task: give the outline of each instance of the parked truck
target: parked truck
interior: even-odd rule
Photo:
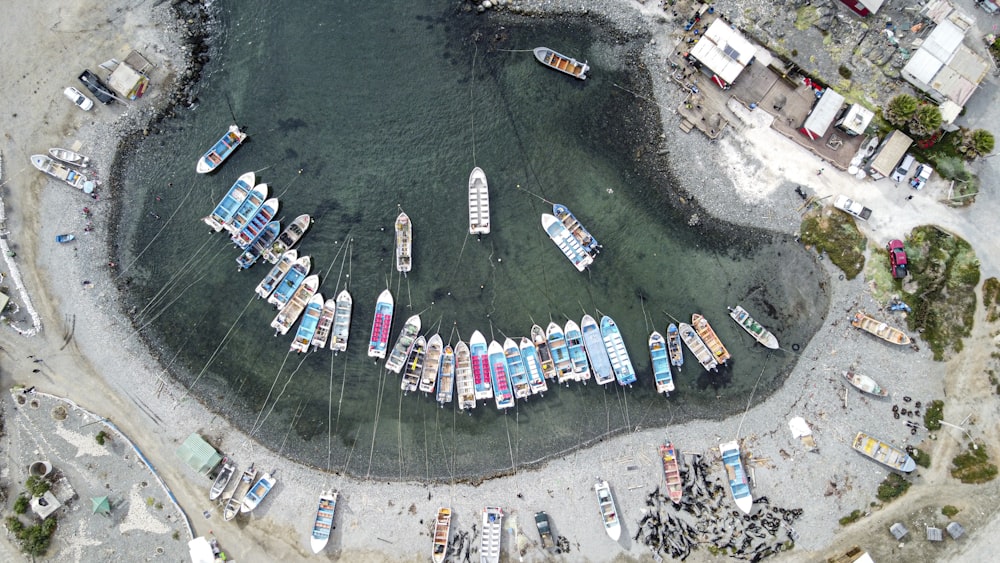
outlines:
[[[544,550],[550,551],[556,546],[552,535],[548,518],[546,513],[543,511],[536,513],[535,518],[536,525],[541,539],[541,545]]]
[[[872,210],[844,195],[839,195],[835,201],[834,206],[837,208],[862,220],[868,220],[872,213]]]

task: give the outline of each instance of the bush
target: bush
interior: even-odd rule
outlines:
[[[29,506],[30,502],[29,498],[22,494],[19,495],[14,504],[13,509],[16,514],[24,514],[27,510]]]
[[[945,516],[949,518],[954,517],[960,510],[956,507],[951,505],[947,505],[942,508],[941,513]]]
[[[842,526],[846,526],[858,520],[864,516],[864,512],[860,510],[856,509],[846,516],[839,519],[839,524]]]
[[[960,454],[953,459],[951,475],[964,483],[971,484],[985,483],[992,480],[997,476],[998,470],[997,466],[989,462],[989,456],[984,443],[970,443],[967,451]]]
[[[884,502],[890,501],[906,493],[911,484],[901,476],[895,473],[890,473],[884,481],[878,486],[877,498]]]
[[[37,476],[30,476],[26,482],[26,487],[29,493],[34,497],[40,497],[50,490],[50,483],[44,479]]]
[[[16,537],[20,535],[24,527],[23,523],[15,516],[10,516],[5,519],[5,524],[10,533]]]
[[[913,448],[911,455],[917,465],[925,468],[929,468],[931,463],[931,458],[929,454],[918,448]]]
[[[941,400],[933,400],[927,407],[924,417],[924,424],[927,429],[933,431],[941,430],[941,420],[943,420],[943,412],[944,402]]]
[[[99,445],[100,445],[104,446],[107,435],[102,429],[95,437],[96,441]]]
[[[849,68],[844,65],[840,65],[838,69],[839,75],[845,79],[850,80],[852,76],[852,72]]]

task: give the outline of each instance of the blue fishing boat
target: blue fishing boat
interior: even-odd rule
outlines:
[[[624,386],[633,384],[636,380],[635,371],[618,328],[614,321],[609,316],[603,316],[601,322],[601,333],[616,377],[620,385]]]
[[[242,142],[247,138],[247,134],[241,131],[237,124],[230,126],[226,133],[199,159],[195,169],[197,173],[202,174],[210,172],[214,170],[223,163]]]
[[[515,399],[526,399],[531,395],[532,391],[528,381],[527,370],[520,352],[518,345],[510,338],[506,338],[504,343],[503,348],[508,370],[508,374]]]
[[[333,526],[338,493],[334,491],[324,491],[320,494],[318,507],[310,540],[310,544],[314,554],[318,554],[327,545]]]
[[[253,188],[256,179],[255,173],[251,171],[244,174],[239,177],[216,207],[211,214],[202,219],[208,225],[216,232],[220,232],[231,219],[236,211]]]
[[[269,192],[269,188],[267,183],[255,185],[224,227],[231,236],[236,234],[255,216],[257,212],[267,199]]]
[[[561,221],[552,215],[546,214],[542,214],[541,221],[543,228],[551,239],[565,256],[571,261],[576,269],[581,272],[585,270],[589,265],[593,263],[593,257],[586,251],[582,245],[564,225]]]
[[[419,313],[408,318],[385,364],[386,369],[395,373],[399,374],[403,368],[404,364],[407,360],[421,327],[421,321]]]
[[[268,298],[268,302],[279,309],[283,308],[288,302],[304,280],[309,274],[311,266],[311,260],[303,262],[301,258],[295,263],[278,283],[274,290]]]
[[[281,259],[278,262],[261,281],[257,286],[255,290],[259,298],[265,299],[268,298],[278,284],[292,267],[300,260],[304,261],[304,265],[307,271],[310,265],[310,259],[307,255],[299,259],[297,250],[292,250],[283,254]]]
[[[476,400],[487,400],[493,397],[493,390],[491,379],[488,345],[483,335],[477,330],[472,335],[469,342],[469,346],[474,390]]]
[[[277,221],[270,221],[264,228],[244,252],[236,260],[240,270],[246,269],[252,266],[260,257],[265,249],[269,247],[277,236],[280,230],[280,223]]]
[[[677,325],[670,323],[667,327],[667,347],[671,365],[675,367],[680,371],[684,362],[684,358],[680,334]]]
[[[247,493],[240,508],[240,513],[246,513],[250,512],[256,508],[272,489],[277,480],[270,473],[266,473],[260,477]]]
[[[548,344],[546,333],[539,325],[533,324],[530,332],[532,341],[540,362],[543,376],[546,379],[556,379],[559,373],[555,366]]]
[[[277,314],[270,324],[271,327],[275,329],[275,337],[279,334],[285,335],[302,314],[319,288],[320,283],[318,274],[312,274],[305,278],[296,290],[287,303]]]
[[[649,338],[648,343],[656,389],[658,393],[669,393],[675,389],[673,381],[665,339],[659,332],[653,331]]]
[[[740,450],[737,442],[733,441],[719,445],[727,476],[726,478],[729,484],[732,495],[737,506],[742,512],[749,514],[752,507],[753,501],[745,471],[740,458]]]
[[[322,314],[324,303],[324,299],[322,293],[316,292],[310,299],[303,312],[301,321],[291,344],[290,350],[299,353],[304,352],[308,352],[314,334],[317,328],[320,317]]]
[[[410,347],[410,351],[405,362],[401,382],[401,389],[406,393],[417,390],[425,359],[426,353],[426,340],[424,336],[417,336]]]
[[[573,367],[564,335],[562,327],[551,321],[547,328],[546,332],[549,350],[552,355],[553,362],[558,374],[558,383],[560,384],[573,380]]]
[[[528,378],[528,383],[533,394],[544,394],[547,390],[547,385],[542,370],[540,361],[538,357],[536,348],[531,340],[526,337],[522,337],[520,341],[520,351]]]
[[[508,375],[508,368],[503,348],[500,344],[495,341],[491,341],[488,350],[489,361],[491,372],[494,398],[498,409],[505,409],[514,406],[514,400]]]
[[[279,205],[279,200],[276,198],[271,198],[264,202],[257,212],[238,233],[231,235],[231,241],[238,247],[245,250],[252,244],[267,225],[276,215]]]
[[[553,204],[553,215],[560,220],[567,229],[580,243],[586,252],[593,256],[600,252],[601,246],[598,242],[578,220],[574,215],[566,206],[559,204]]]
[[[394,300],[389,290],[385,289],[381,293],[377,301],[370,338],[368,352],[368,356],[381,359],[385,358],[388,346],[387,345],[391,327],[394,308]]]
[[[579,326],[572,320],[568,320],[565,326],[565,336],[572,364],[573,376],[576,381],[581,381],[585,384],[591,377],[591,373]]]
[[[590,366],[596,381],[599,385],[604,385],[615,380],[614,372],[597,321],[588,314],[583,317],[581,325],[584,344],[590,360]]]

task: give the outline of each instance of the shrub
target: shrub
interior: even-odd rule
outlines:
[[[960,510],[956,507],[951,505],[947,505],[942,508],[941,513],[945,516],[949,518],[954,517]]]
[[[992,480],[997,476],[998,470],[997,466],[989,462],[989,456],[984,443],[970,443],[968,450],[953,458],[951,475],[964,483],[971,484],[984,483]]]
[[[842,526],[846,526],[858,520],[864,516],[864,512],[860,510],[856,509],[850,513],[850,514],[839,519],[839,524]]]
[[[24,527],[23,523],[15,516],[10,516],[5,519],[5,524],[10,533],[16,537],[20,535]]]
[[[26,487],[29,493],[34,497],[40,497],[50,490],[50,483],[44,479],[37,476],[30,476],[26,482]]]
[[[852,76],[852,72],[849,68],[844,65],[840,65],[838,69],[839,75],[845,79],[850,80]]]
[[[929,468],[931,463],[931,458],[929,454],[918,448],[913,448],[911,455],[917,465],[925,468]]]
[[[15,501],[13,508],[13,511],[17,514],[24,514],[27,510],[29,506],[30,502],[29,498],[22,494],[21,493]]]
[[[924,425],[928,430],[935,431],[942,429],[941,420],[943,420],[943,412],[944,402],[941,400],[933,400],[927,407],[924,417]]]
[[[100,445],[104,446],[107,435],[102,429],[95,437],[96,441],[99,445]]]
[[[884,481],[879,485],[877,493],[877,498],[884,502],[890,501],[906,493],[911,484],[901,476],[895,473],[890,473]]]

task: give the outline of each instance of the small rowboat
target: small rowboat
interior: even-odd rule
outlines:
[[[668,394],[676,388],[673,381],[664,337],[657,331],[653,331],[648,340],[652,369],[654,377],[655,386],[658,393],[664,393]]]
[[[196,172],[200,174],[211,172],[221,165],[246,138],[247,134],[241,131],[237,125],[231,125],[228,130],[198,161],[196,167]]]
[[[441,507],[438,512],[435,524],[432,546],[432,558],[435,563],[442,563],[447,555],[447,548],[449,540],[451,517],[451,508]]]
[[[603,523],[606,531],[611,539],[617,542],[620,537],[621,531],[620,520],[614,500],[608,482],[599,478],[594,487],[598,500]]]
[[[692,315],[692,320],[691,325],[708,349],[711,351],[716,362],[720,364],[725,364],[731,357],[727,350],[707,320],[701,315],[696,313]]]
[[[56,242],[61,243],[67,243],[75,240],[75,235],[70,233],[66,234],[60,234],[55,237]]]
[[[737,440],[719,445],[730,489],[736,505],[744,514],[749,514],[752,508],[753,500],[745,470],[741,460],[740,449]]]
[[[853,449],[866,456],[893,469],[908,473],[913,471],[916,467],[915,461],[904,451],[883,441],[859,431],[852,444]]]
[[[678,328],[681,339],[695,357],[706,371],[712,371],[717,369],[718,364],[704,343],[691,326],[686,323],[680,323]]]
[[[767,348],[777,350],[779,346],[777,338],[768,330],[754,320],[745,309],[738,305],[728,309],[731,317],[749,334],[758,342]]]
[[[880,387],[873,379],[865,375],[852,372],[853,371],[847,371],[843,374],[846,380],[858,389],[863,392],[877,396],[883,397],[887,396],[888,392]]]
[[[311,548],[314,553],[319,553],[327,544],[332,530],[338,494],[336,491],[323,491],[319,497],[319,502],[310,541]]]
[[[589,69],[589,66],[574,59],[563,55],[546,47],[538,47],[533,50],[536,59],[544,65],[574,77],[582,80],[586,79],[586,73]]]
[[[876,320],[868,316],[862,312],[857,312],[851,322],[853,326],[870,333],[888,342],[899,345],[907,345],[911,343],[911,339],[901,330]]]
[[[677,327],[674,323],[670,323],[667,328],[667,338],[668,351],[671,365],[678,368],[680,370],[684,362],[683,350],[681,346],[681,341],[680,334]]]
[[[210,490],[209,499],[214,500],[218,499],[222,494],[233,476],[235,471],[235,464],[227,458],[223,458],[223,466],[220,470]]]
[[[458,407],[461,410],[476,408],[476,403],[475,389],[473,381],[471,358],[469,347],[465,342],[459,341],[455,347],[455,379]]]
[[[662,461],[668,495],[672,502],[676,504],[680,504],[683,493],[683,482],[680,472],[676,449],[669,441],[659,447]]]
[[[70,150],[61,148],[50,148],[48,152],[54,158],[62,162],[78,167],[85,168],[89,166],[90,158]]]

